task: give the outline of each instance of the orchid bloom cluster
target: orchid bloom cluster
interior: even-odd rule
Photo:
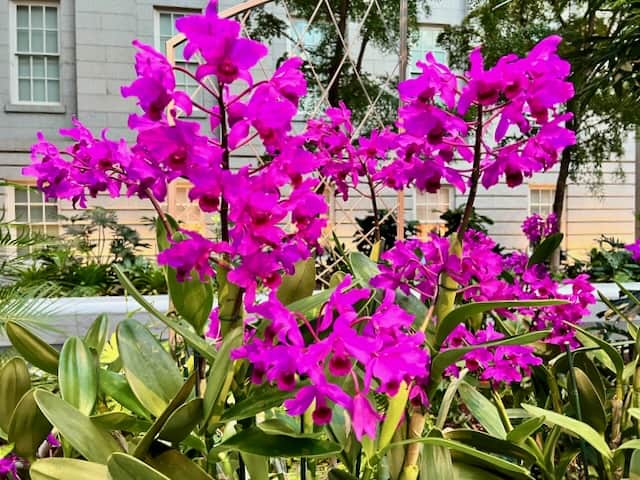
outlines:
[[[499,313],[513,321],[523,321],[530,330],[552,329],[546,341],[552,344],[563,344],[568,341],[573,347],[578,345],[570,325],[579,323],[589,310],[589,306],[595,303],[594,289],[585,274],[562,282],[571,288],[570,293],[561,294],[561,284],[553,280],[547,267],[539,264],[529,266],[527,254],[516,252],[504,257],[494,251],[496,244],[485,233],[469,230],[463,238],[461,258],[450,252],[450,239],[432,234],[428,242],[415,239],[396,243],[394,247],[381,256],[386,263],[380,266],[380,274],[372,279],[371,284],[376,287],[388,289],[399,289],[406,294],[415,294],[424,302],[432,304],[437,298],[440,278],[444,273],[457,282],[463,299],[467,301],[495,301],[500,300],[565,299],[569,303],[541,308],[518,308],[516,313],[505,310]],[[469,370],[497,380],[510,381],[521,378],[521,372],[528,372],[528,366],[538,364],[532,355],[533,347],[523,346],[494,349],[470,353],[463,356]],[[464,326],[459,326],[444,342],[443,349],[475,344],[503,338],[489,326],[472,333]],[[500,375],[495,369],[503,370]]]
[[[545,218],[535,212],[524,220],[521,226],[522,231],[530,243],[534,245],[538,243],[543,239],[555,233],[559,232],[559,228],[557,216],[552,212]]]
[[[170,64],[162,54],[136,40],[136,80],[121,89],[124,97],[135,97],[142,113],[129,117],[129,127],[138,133],[135,144],[109,139],[104,131],[98,137],[74,119],[74,128],[62,131],[73,143],[62,151],[40,134],[25,174],[33,176],[47,198],[67,199],[84,208],[88,198],[102,194],[136,196],[151,201],[169,232],[172,228],[160,209],[171,183],[181,178],[190,182],[189,198],[204,212],[219,215],[222,227],[221,240],[212,240],[194,231],[172,232],[170,247],[159,254],[158,263],[174,268],[178,280],[210,281],[216,264],[227,272],[226,279],[240,288],[244,302],[244,343],[232,356],[250,361],[252,382],[274,382],[281,390],[298,392],[285,404],[290,414],[301,414],[312,406],[315,423],[329,423],[335,404],[348,411],[356,437],[375,436],[380,417],[370,399],[374,393],[394,395],[403,383],[409,386],[412,403],[426,406],[430,359],[423,332],[412,330],[413,317],[394,303],[396,292],[417,293],[425,303],[436,301],[440,276],[447,274],[460,284],[465,301],[558,297],[557,285],[542,268],[526,266],[517,255],[505,260],[493,251],[495,244],[481,233],[466,231],[462,258],[450,253],[449,239],[432,236],[428,242],[413,240],[398,243],[382,257],[386,263],[370,284],[379,291],[355,287],[349,275],[335,289],[317,317],[309,319],[284,307],[276,295],[284,273],[294,273],[294,265],[316,251],[328,205],[318,193],[320,181],[316,173],[333,180],[344,199],[364,175],[373,196],[374,182],[400,188],[410,184],[433,193],[444,179],[465,191],[470,176],[454,167],[455,158],[477,162],[485,187],[493,186],[504,173],[510,187],[519,184],[524,176],[552,166],[562,149],[574,142],[573,134],[562,125],[570,116],[559,114],[560,105],[574,94],[566,80],[570,67],[555,54],[560,37],[548,37],[523,58],[505,56],[495,67],[485,71],[479,49],[471,54],[471,68],[461,86],[453,73],[428,54],[419,77],[400,84],[401,107],[397,133],[388,127],[356,140],[348,109],[342,104],[327,111],[327,119],[310,121],[301,135],[291,133],[300,98],[307,92],[300,58],[289,58],[267,80],[255,81],[251,70],[268,52],[264,45],[240,36],[240,23],[218,17],[216,0],[211,2],[203,15],[188,15],[177,20],[177,29],[186,36],[185,58],[196,55],[204,61],[194,74]],[[523,309],[517,313],[529,316],[531,329],[554,328],[549,341],[571,335],[564,322],[576,323],[594,297],[586,280],[574,280],[569,304],[534,311]],[[478,371],[513,368],[499,377],[509,382],[538,362],[527,347],[489,350],[476,360]],[[259,138],[269,160],[232,170],[230,160],[235,151]],[[203,106],[175,87],[175,69],[193,77],[214,101]],[[475,344],[498,333],[488,330],[456,332],[466,344]],[[209,133],[197,122],[185,118],[196,108],[209,115]],[[473,129],[481,146],[479,159],[465,138]],[[479,141],[495,121],[495,147]],[[210,336],[219,336],[219,310],[213,309]],[[464,117],[473,105],[479,118],[468,122]],[[506,268],[514,272],[511,282],[499,277]],[[261,287],[268,298],[259,302],[255,293]],[[510,132],[519,130],[521,139],[511,141]],[[364,305],[375,306],[372,314]]]
[[[403,382],[413,386],[411,397],[423,396],[420,386],[427,381],[429,357],[423,346],[425,334],[410,332],[413,317],[394,303],[394,291],[386,290],[380,303],[371,316],[362,316],[359,312],[358,304],[369,300],[373,292],[364,288],[353,288],[351,276],[347,275],[336,288],[323,308],[322,314],[312,323],[272,301],[255,306],[248,319],[245,346],[234,352],[234,358],[247,358],[253,366],[252,380],[257,384],[265,380],[275,383],[282,390],[293,390],[297,387],[296,377],[309,379],[311,383],[300,388],[294,398],[284,403],[290,415],[301,415],[312,405],[315,424],[326,424],[331,420],[332,412],[329,401],[344,408],[350,414],[354,431],[359,440],[364,434],[375,439],[377,422],[380,418],[369,398],[373,392],[395,395]],[[261,318],[272,319],[262,337],[256,333]],[[346,382],[355,393],[351,396],[343,389]],[[361,378],[355,373],[359,370],[364,372]]]
[[[562,105],[573,96],[573,85],[566,80],[570,72],[570,65],[556,54],[561,37],[551,36],[538,43],[524,59],[512,54],[502,57],[493,68],[485,69],[481,49],[477,48],[470,54],[470,69],[461,79],[446,66],[437,62],[431,52],[418,65],[422,70],[422,74],[399,84],[399,93],[404,105],[400,110],[397,126],[404,132],[397,139],[397,158],[380,170],[378,176],[394,188],[414,184],[418,189],[434,192],[440,188],[443,178],[463,193],[473,181],[472,175],[475,170],[480,171],[482,185],[487,189],[504,177],[509,187],[515,187],[536,172],[546,170],[556,163],[563,149],[575,143],[575,134],[563,126],[572,116],[561,112]],[[494,131],[493,143],[484,141],[484,133]],[[460,160],[475,164],[472,169],[460,168]],[[474,144],[468,144],[467,138],[471,133]],[[473,112],[474,119],[466,119]]]

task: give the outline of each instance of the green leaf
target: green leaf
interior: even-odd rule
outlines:
[[[126,413],[120,412],[109,412],[98,415],[95,415],[90,417],[93,423],[109,431],[123,431],[133,433],[138,433],[145,432],[151,425],[150,421],[141,420],[136,417]]]
[[[17,405],[11,418],[7,433],[9,442],[14,444],[14,451],[18,456],[30,459],[35,458],[37,449],[47,437],[51,430],[51,424],[43,414],[38,406],[34,397],[34,390],[30,390],[23,395]]]
[[[296,301],[300,300],[313,294],[315,286],[316,273],[315,260],[313,257],[308,259],[297,262],[295,266],[295,271],[293,275],[283,275],[282,282],[277,291],[277,296],[283,305],[288,305]]]
[[[633,439],[627,441],[619,446],[616,450],[616,452],[620,450],[635,450],[640,449],[640,439]]]
[[[154,468],[162,473],[172,480],[214,480],[192,460],[175,449],[170,449],[155,457],[147,460]]]
[[[446,438],[471,446],[483,451],[509,457],[523,461],[526,466],[530,466],[536,462],[536,457],[526,449],[516,444],[509,440],[503,440],[479,431],[467,429],[458,429],[454,430],[450,430],[445,433]]]
[[[36,367],[55,376],[58,372],[58,352],[47,343],[24,326],[14,321],[8,321],[5,325],[5,331],[14,348],[30,363]]]
[[[543,263],[551,258],[556,249],[560,246],[564,237],[563,233],[555,233],[546,238],[537,246],[535,248],[528,262],[528,267],[537,264]]]
[[[220,422],[227,422],[233,420],[240,420],[256,416],[258,414],[270,409],[281,406],[286,400],[294,396],[295,392],[282,391],[271,387],[264,386],[251,392],[247,398],[237,403],[224,411],[220,418]]]
[[[312,458],[323,458],[336,455],[342,450],[341,446],[332,442],[310,438],[295,438],[284,435],[269,435],[257,427],[251,427],[234,435],[213,449],[210,458],[228,450],[270,457],[278,457],[295,458],[299,457]]]
[[[99,385],[102,392],[112,398],[121,405],[136,414],[150,421],[151,417],[148,410],[142,405],[133,392],[126,379],[121,375],[109,370],[99,369]]]
[[[114,453],[109,459],[107,464],[109,473],[113,480],[170,480],[168,477],[133,456],[122,453]]]
[[[344,279],[346,275],[346,273],[342,271],[335,271],[331,276],[329,282],[329,288],[331,289],[335,289]]]
[[[587,423],[600,433],[604,433],[607,427],[607,418],[604,406],[594,386],[585,372],[575,366],[573,372],[575,376],[576,383],[579,394],[580,407],[583,419]]]
[[[0,459],[4,459],[6,457],[12,452],[14,448],[14,443],[9,443],[11,444],[7,444],[0,446]]]
[[[243,332],[242,328],[236,328],[225,335],[224,339],[217,353],[215,360],[210,368],[207,380],[207,385],[204,396],[204,423],[208,425],[215,413],[219,418],[221,407],[224,403],[229,386],[233,376],[233,362],[230,355],[232,350],[239,347],[242,344]]]
[[[25,393],[31,388],[31,384],[29,372],[25,361],[19,357],[13,357],[3,365],[0,369],[0,429],[7,432],[9,428],[10,420],[16,406]]]
[[[467,318],[489,311],[499,309],[517,307],[541,307],[569,303],[565,300],[516,300],[514,301],[505,301],[477,302],[461,305],[457,307],[446,315],[444,319],[439,323],[436,334],[435,345],[439,347],[442,343],[458,324],[463,323]]]
[[[212,346],[197,334],[188,323],[172,319],[158,311],[152,304],[147,301],[126,276],[118,265],[113,264],[111,268],[113,269],[124,288],[136,301],[141,306],[149,313],[180,335],[188,344],[209,361],[213,361]]]
[[[158,251],[160,252],[170,247],[171,245],[169,236],[169,232],[167,232],[162,219],[158,217],[156,220],[156,239]],[[179,231],[179,225],[177,221],[171,216],[169,214],[165,214],[165,218],[174,232]]]
[[[349,261],[356,280],[364,287],[368,287],[371,278],[379,274],[379,268],[375,262],[361,252],[351,252],[349,255]]]
[[[203,419],[203,402],[202,398],[196,398],[182,405],[175,410],[169,417],[159,433],[159,437],[163,439],[174,443],[178,443],[188,436]]]
[[[165,351],[160,343],[146,328],[136,321],[132,320],[125,320],[118,325],[117,331],[118,345],[126,377],[131,389],[139,400],[153,415],[158,416],[164,411],[171,400],[179,390],[183,383],[183,379],[171,355]]]
[[[37,460],[30,468],[29,473],[32,480],[112,480],[108,473],[106,466],[98,463],[89,462],[81,460],[65,458],[45,458]]]
[[[98,375],[96,362],[92,354],[79,337],[70,337],[64,344],[60,354],[58,375],[61,397],[85,415],[90,415],[95,405],[98,388]]]
[[[213,307],[214,295],[213,288],[209,280],[202,282],[196,273],[192,271],[192,278],[181,282],[177,278],[176,270],[170,267],[165,267],[166,271],[167,283],[171,300],[175,309],[194,329],[199,335],[203,335],[209,321],[209,316]]]
[[[455,479],[455,474],[453,468],[451,452],[448,448],[437,445],[430,445],[428,444],[423,446],[420,462],[420,476],[428,480],[433,479]],[[428,435],[430,437],[443,438],[442,433],[439,429],[432,429]]]
[[[479,467],[461,462],[456,462],[453,464],[454,476],[452,478],[456,480],[509,480],[509,478],[495,473]]]
[[[503,345],[524,345],[533,343],[542,339],[548,336],[550,332],[549,330],[543,330],[506,338],[501,340],[466,347],[456,348],[440,352],[432,359],[431,374],[432,383],[436,386],[446,368],[450,365],[457,362],[463,355],[478,348],[484,348]]]
[[[105,464],[111,453],[121,451],[121,447],[109,433],[95,424],[91,419],[60,398],[44,390],[37,390],[34,395],[36,401],[42,412],[72,446],[89,461]]]
[[[265,420],[257,425],[258,428],[269,435],[283,435],[294,438],[318,438],[322,437],[323,433],[302,433],[291,428],[291,426],[281,419],[277,418],[274,418]]]
[[[612,311],[619,317],[623,319],[627,324],[627,328],[632,338],[635,340],[638,338],[638,327],[634,324],[632,320],[630,319],[611,302],[602,292],[598,291],[598,295],[601,301]]]
[[[640,450],[636,450],[632,453],[629,468],[629,480],[640,480]]]
[[[602,435],[585,423],[569,417],[559,414],[555,412],[539,408],[531,405],[523,404],[522,407],[532,416],[545,418],[545,423],[558,426],[583,439],[599,452],[609,461],[612,457],[612,453]]]
[[[170,417],[189,397],[195,385],[196,379],[195,372],[193,372],[176,394],[165,409],[152,425],[138,444],[135,450],[134,455],[139,458],[144,457],[155,439]]]
[[[268,458],[263,456],[255,455],[247,453],[243,453],[241,454],[243,461],[244,459],[245,466],[249,474],[249,478],[262,479],[269,479],[269,467]]]
[[[388,405],[383,423],[382,423],[378,440],[378,448],[381,449],[391,442],[393,436],[401,420],[404,416],[409,394],[409,386],[404,382],[402,382],[398,392],[388,400]]]
[[[624,361],[619,352],[606,341],[575,325],[565,321],[569,326],[578,331],[577,336],[581,343],[586,346],[594,344],[600,347],[612,362],[617,377],[621,382],[624,368]]]
[[[467,458],[471,459],[478,464],[489,467],[493,470],[508,474],[514,479],[532,479],[527,469],[498,457],[478,450],[472,447],[456,441],[435,437],[424,437],[416,439],[410,439],[390,444],[389,448],[417,443],[435,445],[448,448],[462,454]]]
[[[84,337],[84,344],[89,348],[96,352],[99,359],[107,340],[109,333],[109,321],[106,314],[100,314],[89,328]]]
[[[469,410],[472,415],[476,418],[489,434],[501,439],[505,439],[507,434],[497,409],[492,402],[474,388],[465,382],[461,382],[458,387],[458,391],[462,400]]]
[[[298,312],[308,316],[315,316],[325,302],[326,303],[333,292],[335,288],[323,290],[308,297],[296,301],[288,305],[287,308],[291,311]]]
[[[507,440],[516,444],[521,444],[525,442],[536,431],[544,424],[544,417],[535,417],[527,419],[518,425],[511,431],[507,433]]]

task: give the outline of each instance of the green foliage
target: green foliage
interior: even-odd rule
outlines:
[[[640,265],[632,259],[631,253],[624,248],[624,243],[614,238],[603,235],[598,240],[598,246],[591,249],[589,253],[589,257],[586,261],[574,260],[573,264],[565,266],[565,274],[570,277],[574,277],[582,273],[586,273],[590,276],[590,280],[594,282],[609,282],[614,281],[623,282],[640,281]]]
[[[456,208],[445,211],[440,217],[440,218],[446,222],[446,227],[445,236],[449,236],[453,233],[458,231],[463,217],[466,204],[463,204]],[[494,224],[494,221],[489,217],[478,213],[473,206],[468,228],[473,230],[480,231],[486,234],[488,233],[488,227]]]
[[[539,40],[551,34],[560,34],[564,40],[560,47],[560,54],[572,64],[571,81],[575,84],[576,96],[567,106],[574,115],[572,126],[577,131],[578,143],[566,156],[574,180],[579,177],[596,185],[602,181],[602,163],[623,153],[623,145],[630,127],[640,124],[640,97],[638,93],[639,64],[640,52],[637,47],[640,29],[638,0],[625,1],[609,0],[480,0],[475,2],[461,25],[447,27],[438,40],[449,53],[450,64],[457,68],[467,68],[467,54],[476,45],[483,45],[486,65],[492,65],[500,56],[513,52],[523,55]],[[567,180],[560,177],[562,184]]]

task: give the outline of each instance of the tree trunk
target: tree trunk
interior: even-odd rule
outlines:
[[[343,42],[348,43],[346,36],[347,24],[350,0],[342,0],[340,3],[338,16],[337,20],[339,32],[336,32],[336,40],[334,53],[331,61],[331,65],[329,73],[329,81],[334,80],[332,85],[329,87],[327,99],[330,105],[337,106],[340,99],[340,73],[336,73],[345,65],[342,65],[342,59],[345,53]]]

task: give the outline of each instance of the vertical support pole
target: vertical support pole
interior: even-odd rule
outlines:
[[[408,0],[400,0],[400,13],[399,36],[400,43],[399,48],[399,82],[406,80],[407,67],[408,63]],[[397,193],[397,232],[396,236],[398,240],[404,240],[405,213],[405,194],[403,189]]]

